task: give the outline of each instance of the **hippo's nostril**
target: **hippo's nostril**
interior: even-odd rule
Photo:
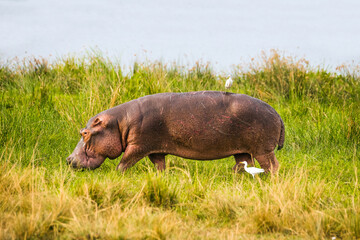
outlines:
[[[69,158],[66,158],[68,164],[70,164],[72,161],[72,157],[67,157]]]

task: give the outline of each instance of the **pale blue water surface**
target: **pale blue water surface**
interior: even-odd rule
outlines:
[[[210,61],[215,69],[227,72],[234,65],[249,61],[250,58],[259,56],[262,50],[267,52],[271,49],[277,49],[287,55],[305,57],[314,66],[319,65],[329,68],[333,68],[344,63],[360,63],[360,1],[352,0],[337,1],[313,0],[277,0],[271,1],[249,0],[223,0],[219,1],[209,0],[188,0],[182,1],[162,0],[141,0],[137,1],[123,0],[64,0],[60,1],[42,0],[0,0],[0,57],[2,61],[16,57],[44,57],[56,58],[70,55],[78,55],[95,48],[102,51],[105,55],[119,59],[122,64],[130,66],[135,60],[142,61],[147,59],[168,62],[176,61],[181,64],[192,64],[199,59],[203,62]]]

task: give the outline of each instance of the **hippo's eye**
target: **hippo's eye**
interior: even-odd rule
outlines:
[[[81,129],[83,130],[80,130],[80,135],[84,137],[88,136],[90,134],[89,130],[85,129]]]

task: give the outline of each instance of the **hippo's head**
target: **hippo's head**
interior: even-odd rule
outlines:
[[[80,132],[81,138],[72,154],[67,158],[68,164],[75,168],[81,168],[94,169],[100,166],[104,161],[107,157],[111,159],[116,158],[121,155],[122,151],[121,138],[118,123],[116,118],[110,115],[104,114],[100,114],[90,119],[85,128],[81,129]]]

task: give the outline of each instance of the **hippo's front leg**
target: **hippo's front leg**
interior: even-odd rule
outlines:
[[[116,169],[122,172],[131,167],[143,158],[147,156],[147,153],[141,148],[137,146],[131,145],[129,147],[128,145],[121,160]]]
[[[161,153],[157,154],[151,154],[150,153],[149,158],[155,166],[156,166],[157,170],[161,171],[165,170],[165,158],[166,154],[162,154]]]

